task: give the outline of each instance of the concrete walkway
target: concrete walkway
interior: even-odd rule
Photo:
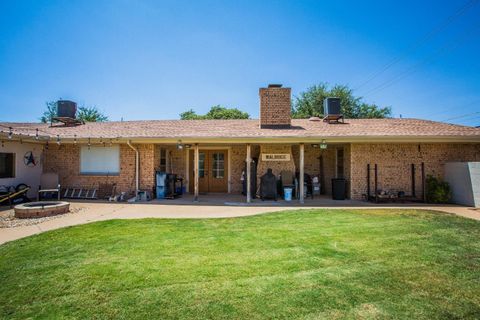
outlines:
[[[5,228],[0,228],[0,244],[50,230],[97,221],[116,219],[164,218],[192,218],[196,219],[211,218],[224,218],[248,216],[277,211],[297,209],[378,209],[382,208],[403,209],[414,209],[435,210],[454,214],[473,219],[480,220],[480,211],[473,208],[458,206],[432,206],[392,205],[339,206],[282,206],[269,206],[265,202],[264,206],[206,205],[190,205],[159,203],[149,203],[139,204],[92,202],[71,202],[71,210],[76,213],[66,215],[34,225]]]

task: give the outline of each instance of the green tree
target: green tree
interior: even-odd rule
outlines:
[[[180,114],[180,118],[183,120],[193,120],[216,119],[249,119],[249,114],[240,110],[236,108],[227,108],[220,105],[215,105],[217,106],[212,106],[208,113],[204,115],[199,115],[192,109],[186,111]]]
[[[353,90],[344,85],[335,85],[331,88],[327,83],[323,83],[310,87],[305,91],[300,93],[298,97],[295,97],[292,107],[292,116],[295,118],[308,118],[312,116],[322,117],[324,114],[324,106],[323,108],[324,99],[328,97],[337,97],[341,99],[342,114],[347,118],[385,118],[391,116],[391,107],[385,107],[382,108],[374,104],[365,103],[361,97],[357,97],[353,94]]]
[[[190,109],[184,112],[180,113],[180,118],[183,120],[196,120],[200,118],[202,116],[197,115],[195,111],[192,109]]]
[[[85,107],[83,106],[78,108],[77,114],[77,118],[82,121],[87,122],[103,122],[108,121],[108,117],[102,113],[95,106]]]
[[[51,102],[46,102],[46,104],[47,110],[45,110],[40,118],[40,121],[43,123],[47,123],[52,121],[52,118],[56,117],[57,113],[57,103],[54,101],[49,101]]]
[[[76,116],[77,119],[86,122],[101,122],[108,121],[108,117],[99,111],[97,107],[93,106],[87,107],[83,106],[78,108]],[[51,122],[53,118],[57,116],[57,102],[55,101],[46,102],[47,111],[46,109],[43,114],[40,118],[41,123],[46,123]]]

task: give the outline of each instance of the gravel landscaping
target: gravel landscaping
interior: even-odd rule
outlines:
[[[74,215],[84,211],[85,207],[77,207],[73,208],[70,208],[70,212],[63,214],[52,216],[39,218],[19,219],[15,217],[14,209],[7,209],[0,212],[0,228],[11,228],[35,225],[47,221],[70,215]]]

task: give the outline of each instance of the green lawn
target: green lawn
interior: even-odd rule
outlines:
[[[417,319],[480,319],[480,222],[429,211],[396,210],[302,210],[231,219],[177,220],[146,219],[142,220],[114,220],[56,230],[16,241],[0,246],[0,318],[47,318],[204,319],[208,318],[247,319],[265,318],[334,319],[384,318]]]

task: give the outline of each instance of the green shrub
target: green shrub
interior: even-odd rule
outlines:
[[[450,187],[448,183],[429,174],[426,179],[426,198],[427,202],[432,203],[449,203],[451,199],[451,191]]]

